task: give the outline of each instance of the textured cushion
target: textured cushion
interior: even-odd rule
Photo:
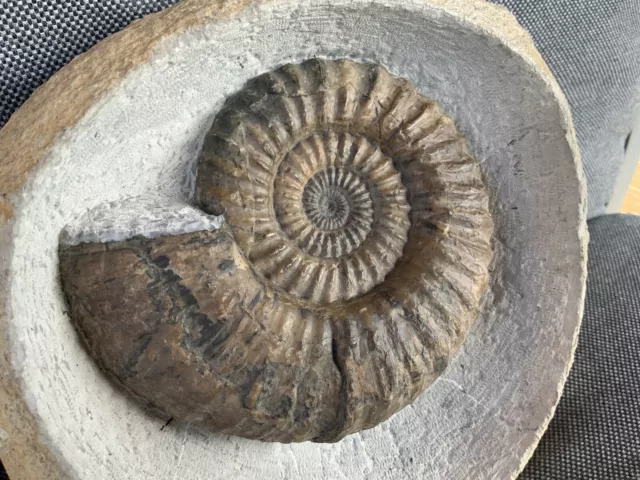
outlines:
[[[572,108],[589,187],[589,216],[601,215],[610,196],[623,153],[624,141],[631,128],[634,110],[640,91],[640,0],[494,0],[512,10],[520,21],[531,33],[538,47],[566,93]],[[176,0],[0,0],[0,128],[33,90],[67,62],[109,34],[122,29],[135,19],[174,4]]]
[[[573,367],[554,417],[520,480],[605,480],[640,479],[640,216],[624,215],[608,215],[589,221],[590,237],[587,290],[584,318]]]

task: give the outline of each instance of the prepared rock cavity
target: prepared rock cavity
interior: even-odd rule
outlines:
[[[488,282],[493,224],[481,171],[451,119],[407,81],[394,76],[378,65],[316,59],[286,66],[253,79],[223,106],[206,138],[198,165],[197,200],[205,212],[225,215],[226,225],[218,231],[60,247],[61,281],[77,328],[98,364],[139,400],[161,414],[228,434],[268,441],[291,442],[305,441],[332,442],[382,422],[414,400],[441,374],[477,317]]]

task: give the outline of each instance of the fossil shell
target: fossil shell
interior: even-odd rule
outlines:
[[[442,372],[477,317],[488,281],[493,225],[481,171],[451,119],[407,81],[392,75],[379,65],[314,59],[258,76],[223,106],[207,136],[198,166],[197,199],[206,212],[225,215],[227,225],[219,231],[60,248],[62,280],[74,320],[94,356],[128,390],[159,412],[221,432],[269,441],[335,441],[351,433],[374,426],[413,401]]]
[[[549,423],[572,361],[583,306],[586,272],[586,191],[568,103],[528,34],[503,7],[481,0],[280,0],[276,2],[185,0],[166,11],[141,20],[72,61],[36,92],[0,131],[0,209],[9,213],[0,223],[0,450],[10,477],[34,480],[151,478],[268,479],[516,478]],[[201,214],[184,187],[190,187],[201,141],[228,94],[240,91],[251,77],[310,56],[378,60],[393,73],[405,76],[453,117],[473,148],[490,195],[494,230],[490,283],[474,328],[442,376],[411,404],[377,427],[352,435],[337,444],[270,445],[224,434],[203,432],[178,417],[230,433],[284,438],[279,425],[328,425],[340,407],[342,379],[326,347],[332,344],[334,324],[318,322],[296,344],[291,325],[258,322],[235,323],[251,303],[238,301],[238,294],[259,287],[268,303],[276,291],[252,270],[228,225],[210,234],[224,219]],[[167,419],[144,413],[136,399],[177,418],[164,429]],[[59,242],[124,240],[128,241],[70,249]],[[97,370],[98,363],[135,396],[124,395]],[[367,334],[367,347],[391,351],[380,334]],[[297,351],[307,354],[298,360],[312,366],[294,378]],[[316,314],[358,298],[309,307]],[[241,345],[254,334],[262,358]],[[315,350],[305,348],[322,326],[327,328]],[[308,388],[322,381],[324,386],[314,398]],[[166,235],[158,239],[130,238],[135,234]],[[58,272],[71,302],[65,305]],[[282,420],[293,405],[293,420]],[[72,327],[87,339],[87,349]],[[204,232],[176,236],[196,228]],[[336,325],[336,348],[342,341]],[[278,293],[280,309],[286,294]]]

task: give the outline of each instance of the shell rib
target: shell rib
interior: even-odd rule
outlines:
[[[451,119],[407,81],[394,76],[378,65],[313,59],[298,65],[288,65],[256,78],[224,105],[207,136],[198,166],[197,201],[206,212],[225,215],[227,225],[219,231],[61,248],[61,276],[73,317],[93,356],[127,389],[159,412],[218,431],[267,441],[336,441],[351,433],[373,427],[413,401],[444,370],[476,318],[488,283],[493,225],[481,171]]]

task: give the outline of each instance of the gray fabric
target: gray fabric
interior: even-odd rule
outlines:
[[[575,362],[553,420],[520,480],[605,480],[640,479],[640,216],[624,215],[605,215],[589,222],[590,235],[587,292],[583,324],[575,357]]]
[[[69,61],[110,34],[121,30],[136,19],[178,3],[178,0],[0,0],[0,128],[7,122],[10,116],[31,94],[42,83]]]
[[[572,108],[588,181],[590,216],[601,215],[611,194],[618,169],[622,160],[624,140],[631,129],[634,107],[640,100],[640,0],[493,0],[511,9],[533,37],[567,95]],[[178,0],[0,0],[0,127],[38,86],[69,60],[109,34],[121,29],[135,19],[173,4]]]

